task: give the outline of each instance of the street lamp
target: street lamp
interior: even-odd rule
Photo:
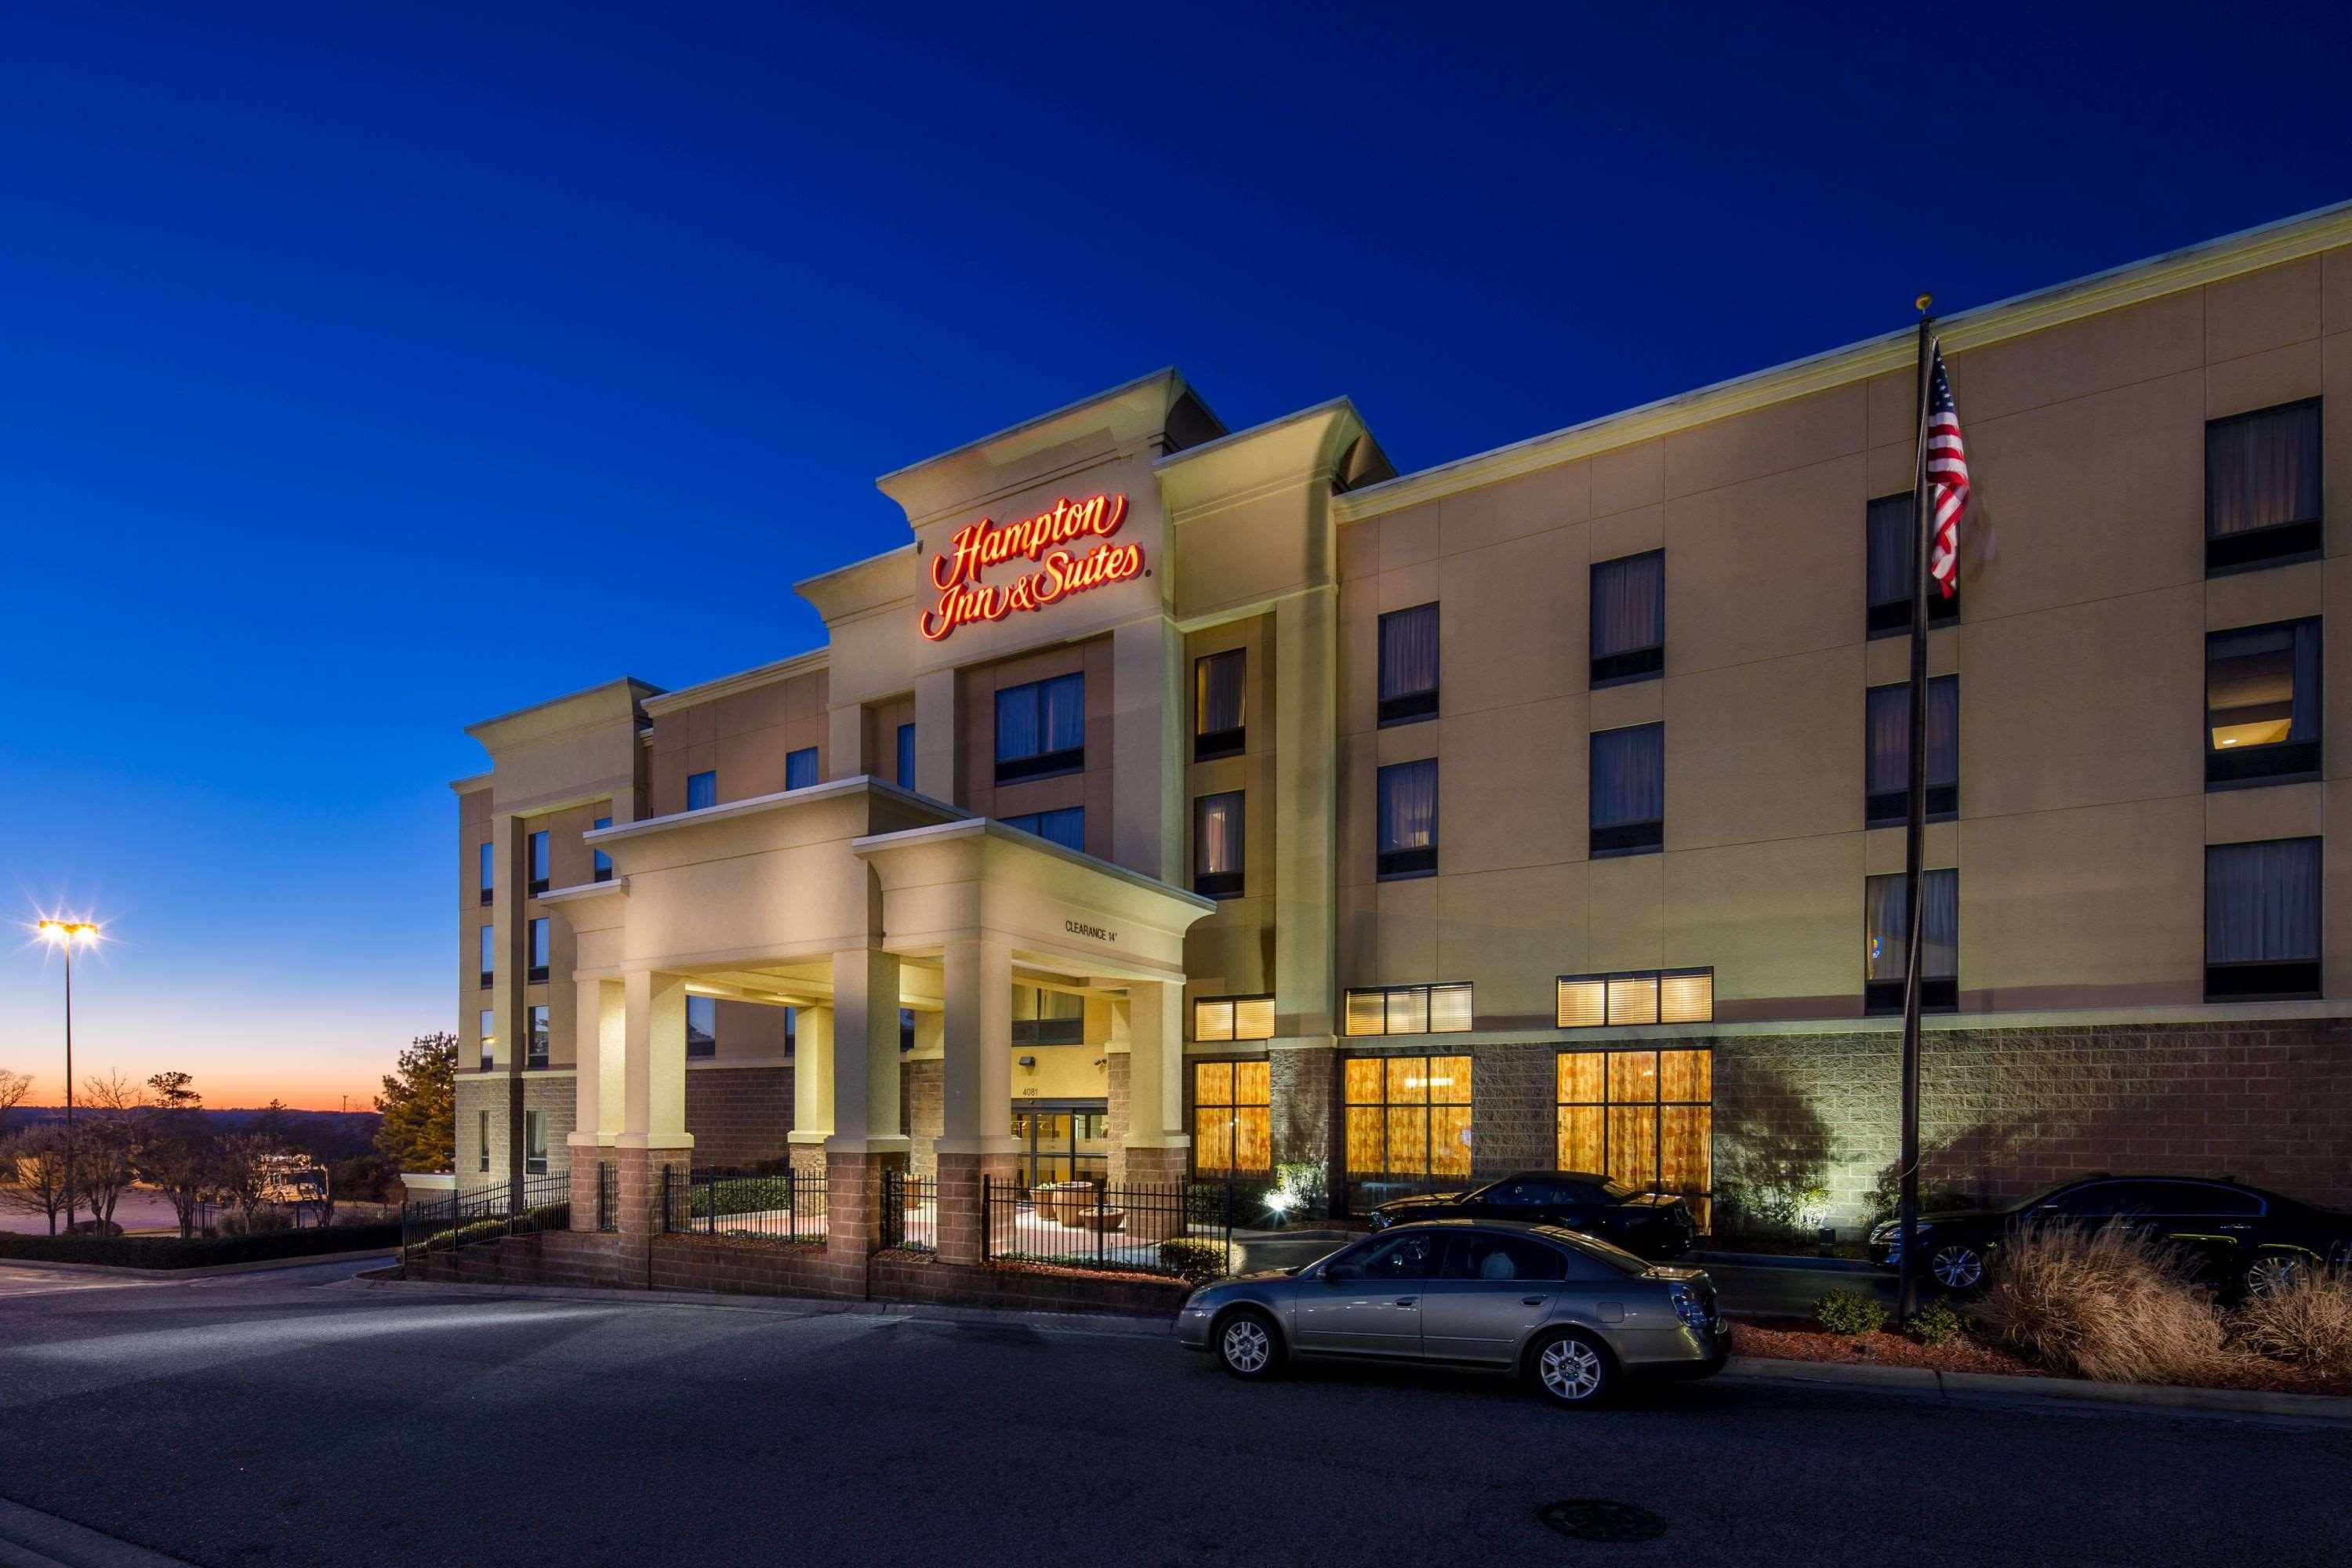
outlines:
[[[37,926],[40,937],[63,950],[65,967],[65,1057],[67,1144],[65,1193],[68,1235],[72,1232],[77,1210],[73,1187],[73,1157],[74,1097],[71,1045],[71,959],[77,943],[94,943],[100,936],[100,927],[94,922],[43,918]]]

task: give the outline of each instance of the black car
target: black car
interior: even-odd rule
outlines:
[[[2315,1264],[2352,1263],[2352,1215],[2319,1209],[2284,1196],[2229,1181],[2152,1176],[2097,1175],[2065,1184],[2007,1208],[1946,1209],[1922,1214],[1916,1224],[1929,1278],[1948,1290],[1967,1291],[1980,1284],[1990,1260],[2011,1232],[2027,1223],[2060,1222],[2095,1226],[2119,1217],[2192,1249],[2207,1276],[2258,1292],[2273,1289]],[[1897,1222],[1886,1220],[1873,1228],[1868,1238],[1873,1259],[1890,1270],[1901,1266]]]
[[[1517,1172],[1474,1190],[1403,1197],[1378,1205],[1368,1216],[1374,1230],[1406,1222],[1439,1219],[1507,1220],[1561,1226],[1605,1240],[1647,1259],[1668,1259],[1689,1251],[1698,1228],[1690,1212],[1679,1195],[1639,1192],[1604,1174],[1561,1171]]]

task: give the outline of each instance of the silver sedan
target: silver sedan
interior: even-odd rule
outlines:
[[[1650,1263],[1615,1247],[1559,1227],[1508,1222],[1447,1220],[1400,1226],[1296,1270],[1254,1274],[1213,1283],[1193,1293],[1177,1317],[1177,1338],[1187,1348],[1213,1351],[1227,1372],[1247,1381],[1273,1376],[1290,1355],[1432,1363],[1517,1371],[1556,1404],[1579,1407],[1602,1402],[1628,1378],[1707,1377],[1726,1363],[1727,1340],[1709,1277],[1697,1268]]]

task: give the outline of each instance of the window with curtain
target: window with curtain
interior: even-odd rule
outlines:
[[[528,1038],[526,1068],[543,1069],[550,1066],[550,1007],[544,1005],[531,1005],[528,1010]]]
[[[545,1110],[532,1109],[525,1110],[525,1158],[524,1166],[526,1174],[546,1174],[549,1169],[548,1152],[548,1118]]]
[[[1713,972],[1711,968],[1685,969],[1558,976],[1557,1026],[1562,1028],[1697,1023],[1712,1021]]]
[[[2206,785],[2213,790],[2315,779],[2321,776],[2321,621],[2310,619],[2208,634],[2206,664],[2207,719]]]
[[[549,978],[550,952],[550,921],[543,917],[530,921],[528,928],[529,950],[530,956],[527,983],[543,983]]]
[[[593,880],[599,882],[610,881],[613,875],[613,865],[608,854],[601,848],[593,853]],[[607,816],[595,818],[593,825],[594,829],[600,830],[610,827],[613,824],[613,818]]]
[[[1084,998],[1075,994],[1017,983],[1013,987],[1012,1016],[1013,1043],[1017,1046],[1077,1045],[1084,1042]]]
[[[1275,1008],[1272,994],[1204,998],[1195,1000],[1193,1010],[1193,1037],[1196,1041],[1212,1042],[1270,1039],[1275,1030]]]
[[[1001,819],[1008,826],[1034,835],[1066,848],[1085,853],[1085,816],[1083,807],[1071,807],[1049,812],[1027,814]]]
[[[1438,771],[1435,758],[1390,765],[1378,770],[1377,875],[1383,879],[1433,875],[1437,868],[1438,840],[1437,796]]]
[[[1466,1054],[1452,1056],[1357,1057],[1343,1061],[1345,1174],[1349,1203],[1376,1204],[1391,1196],[1466,1178],[1470,1173],[1474,1059]]]
[[[712,1058],[716,1053],[717,998],[690,994],[686,999],[686,1054],[690,1058]]]
[[[1561,1051],[1557,1058],[1556,1169],[1607,1175],[1640,1191],[1681,1194],[1704,1230],[1709,1225],[1708,1197],[1711,1187],[1711,1054],[1704,1049]]]
[[[1202,657],[1194,660],[1195,708],[1194,761],[1202,761],[1239,754],[1245,751],[1244,687],[1245,652],[1240,648]]]
[[[1651,852],[1662,848],[1664,793],[1663,723],[1592,732],[1590,742],[1590,856],[1599,858]]]
[[[1591,570],[1590,630],[1591,656],[1590,684],[1596,688],[1651,678],[1662,673],[1664,636],[1663,549],[1594,564]]]
[[[687,809],[690,811],[709,808],[716,805],[716,770],[703,772],[689,775],[687,781]]]
[[[546,892],[550,884],[550,834],[546,829],[530,833],[528,840],[530,871],[527,891],[533,895]]]
[[[1240,897],[1244,889],[1244,793],[1234,791],[1195,798],[1193,891],[1206,897],[1223,899]]]
[[[486,989],[493,984],[495,972],[495,927],[485,925],[479,929],[479,984]]]
[[[1872,637],[1906,633],[1912,626],[1914,578],[1916,563],[1917,534],[1914,495],[1908,491],[1868,501],[1865,525],[1866,635]],[[1944,597],[1939,587],[1932,585],[1928,597],[1928,622],[1931,628],[1958,621],[1960,595]]]
[[[789,752],[785,760],[785,790],[795,790],[812,786],[818,782],[818,748],[811,747]]]
[[[1872,688],[1866,693],[1865,732],[1865,822],[1868,826],[1904,826],[1907,820],[1909,686],[1906,682]],[[1944,675],[1928,681],[1926,747],[1927,812],[1928,821],[1949,820],[1957,816],[1958,767],[1958,677]]]
[[[1351,1036],[1414,1035],[1436,1032],[1467,1032],[1474,1025],[1473,987],[1468,982],[1433,984],[1347,990],[1344,1000],[1345,1032]]]
[[[1902,1012],[1907,954],[1907,878],[1899,873],[1867,878],[1865,888],[1865,1013],[1874,1015]],[[1922,1011],[1957,1011],[1958,940],[1958,871],[1947,868],[1926,871],[1923,889],[1921,997]]]
[[[487,1072],[492,1070],[494,1064],[495,1026],[495,1015],[492,1009],[482,1009],[478,1014],[478,1037],[480,1047],[480,1070]]]
[[[478,846],[478,904],[486,906],[490,905],[494,899],[494,844],[486,842]]]
[[[484,1172],[490,1171],[490,1113],[487,1110],[478,1111],[478,1170]]]
[[[1437,714],[1439,684],[1438,605],[1433,603],[1381,616],[1379,622],[1379,723],[1385,725],[1427,719]]]
[[[1083,673],[1071,674],[1002,689],[995,694],[995,782],[999,784],[1083,770],[1085,763],[1085,691]]]
[[[2209,1000],[2265,1000],[2315,997],[2321,993],[2322,885],[2322,839],[2302,838],[2208,846],[2206,852],[2205,941],[2205,994]]]
[[[2206,428],[2207,572],[2210,575],[2319,556],[2322,550],[2322,403],[2315,399],[2209,422]]]
[[[1195,1173],[1221,1178],[1232,1174],[1270,1173],[1270,1069],[1267,1061],[1256,1061],[1202,1062],[1194,1066],[1193,1148]]]
[[[901,788],[911,790],[915,788],[916,767],[915,763],[917,728],[912,722],[898,725],[896,732],[896,762],[895,783]]]

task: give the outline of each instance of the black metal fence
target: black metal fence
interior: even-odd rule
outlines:
[[[982,1188],[984,1255],[991,1261],[1033,1261],[1062,1266],[1204,1279],[1231,1272],[1236,1262],[1232,1239],[1236,1195],[1231,1184],[1099,1184],[1085,1182],[1055,1183],[1030,1188],[1003,1178],[988,1178]]]
[[[937,1178],[924,1178],[893,1168],[883,1173],[881,1193],[880,1241],[881,1247],[935,1254],[938,1241]]]
[[[769,1172],[725,1168],[687,1169],[664,1167],[661,1187],[661,1230],[671,1233],[748,1237],[791,1243],[821,1243],[825,1239],[827,1220],[827,1180],[824,1173],[780,1169]]]
[[[519,1193],[511,1182],[456,1193],[446,1198],[404,1201],[401,1208],[402,1256],[405,1260],[509,1237],[569,1226],[570,1181],[568,1171],[524,1177]]]

